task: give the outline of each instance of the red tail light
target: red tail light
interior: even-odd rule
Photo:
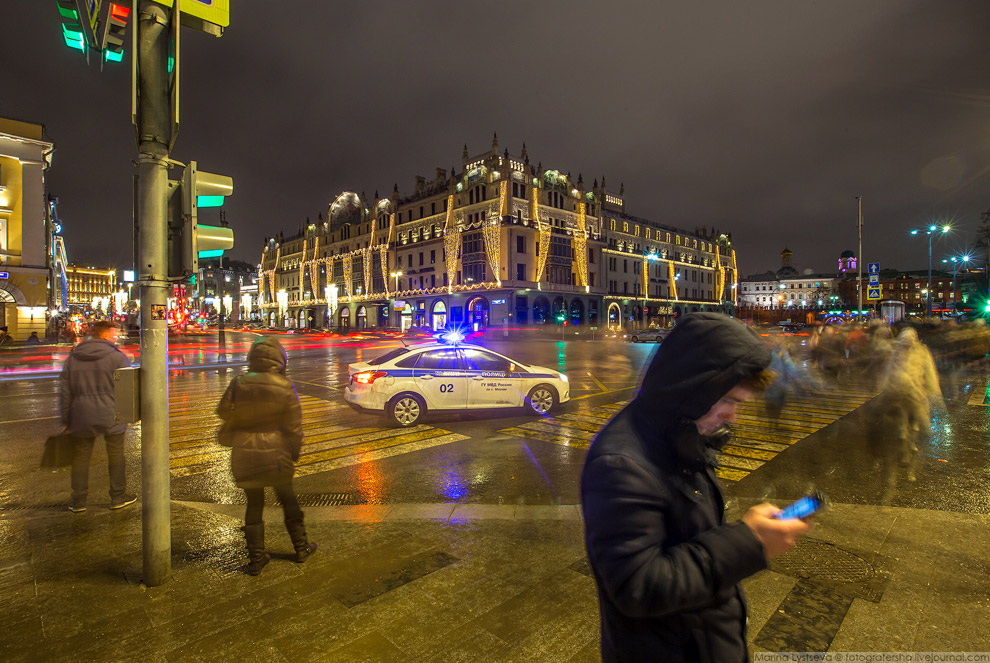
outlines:
[[[372,384],[377,379],[386,376],[387,372],[374,371],[376,372],[363,372],[355,374],[352,379],[362,384]]]

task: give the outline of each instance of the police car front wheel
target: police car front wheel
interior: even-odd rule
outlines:
[[[402,394],[390,401],[387,407],[387,413],[390,420],[396,424],[403,427],[412,426],[420,420],[426,409],[425,404],[416,394]]]
[[[557,400],[557,395],[555,390],[550,385],[538,385],[532,389],[527,397],[527,404],[533,413],[544,415],[548,413],[556,406]]]

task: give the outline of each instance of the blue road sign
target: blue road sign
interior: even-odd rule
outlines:
[[[879,274],[879,262],[874,262],[872,263],[868,263],[868,274]]]
[[[868,300],[877,300],[881,299],[881,287],[868,287]]]
[[[869,273],[869,284],[872,286],[879,286],[879,274],[875,273]]]

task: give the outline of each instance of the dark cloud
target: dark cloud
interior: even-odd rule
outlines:
[[[308,217],[315,218],[341,190],[410,192],[416,174],[432,177],[436,168],[459,167],[464,142],[473,155],[488,149],[495,130],[502,146],[517,154],[525,140],[531,159],[591,180],[605,175],[612,189],[624,182],[629,212],[688,229],[711,225],[733,233],[744,273],[775,267],[786,242],[798,267],[831,271],[841,250],[856,248],[856,195],[863,196],[865,258],[898,268],[921,268],[928,248],[906,231],[933,218],[953,218],[960,230],[937,251],[962,250],[990,203],[990,78],[985,45],[990,5],[982,0],[947,2],[841,0],[826,2],[774,0],[670,2],[296,2],[275,4],[237,0],[228,32],[220,39],[183,30],[182,126],[172,158],[235,177],[235,191],[226,212],[238,235],[234,256],[255,261],[265,234],[295,231]],[[48,188],[60,198],[70,257],[81,262],[125,264],[129,257],[132,161],[137,155],[129,119],[129,65],[89,65],[61,44],[54,2],[24,1],[5,5],[2,50],[6,83],[0,115],[44,122],[58,149]]]

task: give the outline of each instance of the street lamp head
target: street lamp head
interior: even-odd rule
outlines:
[[[915,235],[917,235],[919,231],[916,229],[910,231],[910,234]]]
[[[951,226],[949,225],[944,225],[942,228],[942,232],[945,233],[947,233],[951,228]]]
[[[931,225],[929,229],[930,232],[934,232],[935,231],[937,227],[935,225]]]
[[[966,255],[965,255],[961,257],[961,261],[966,262],[967,262],[970,260],[970,256]]]

